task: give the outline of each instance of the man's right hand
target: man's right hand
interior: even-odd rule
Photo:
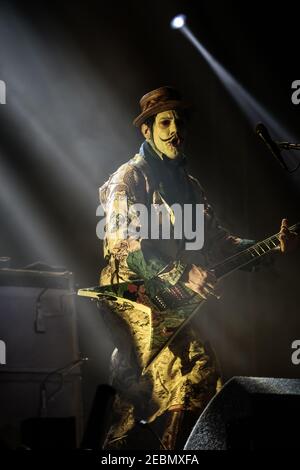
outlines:
[[[190,269],[186,275],[186,282],[184,282],[185,286],[186,286],[206,299],[208,295],[213,293],[214,287],[217,281],[215,275],[211,271],[207,271],[193,264],[192,264]]]

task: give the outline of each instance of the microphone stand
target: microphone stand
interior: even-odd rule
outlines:
[[[281,142],[277,142],[279,141],[275,142],[278,147],[283,150],[296,150],[300,151],[300,143]],[[298,164],[293,170],[289,170],[289,173],[293,173],[293,172],[297,171],[300,166],[300,163],[298,163]]]

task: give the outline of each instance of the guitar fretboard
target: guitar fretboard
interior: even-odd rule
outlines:
[[[217,279],[219,279],[236,270],[255,261],[260,257],[265,255],[280,245],[279,233],[278,233],[270,237],[253,245],[237,254],[214,266],[213,269],[215,275]],[[299,232],[300,228],[300,223],[296,224],[296,225],[289,227],[290,231]]]

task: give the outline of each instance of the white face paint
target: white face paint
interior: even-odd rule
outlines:
[[[153,126],[153,140],[155,145],[158,150],[166,156],[171,159],[177,158],[179,154],[183,152],[183,144],[185,132],[185,124],[183,119],[179,113],[175,110],[168,110],[157,114]]]

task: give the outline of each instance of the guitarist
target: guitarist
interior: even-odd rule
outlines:
[[[100,189],[100,200],[106,215],[106,229],[104,241],[104,255],[108,265],[101,271],[100,284],[104,285],[142,278],[148,290],[154,292],[167,283],[174,285],[179,281],[184,281],[185,285],[205,298],[213,291],[215,279],[207,267],[251,245],[255,241],[242,239],[231,234],[220,225],[198,181],[186,171],[186,158],[183,151],[186,134],[186,123],[188,108],[177,90],[171,87],[161,87],[144,95],[140,101],[141,111],[133,124],[140,129],[145,139],[137,155],[118,169]],[[115,401],[113,420],[104,446],[109,449],[178,449],[182,448],[195,422],[204,408],[220,387],[220,375],[215,357],[209,346],[201,342],[191,327],[186,327],[152,364],[146,374],[142,376],[134,358],[133,346],[111,327],[111,332],[117,348],[113,352],[111,364],[111,381],[118,393]],[[204,246],[197,250],[185,250],[185,238],[155,239],[124,235],[125,223],[141,228],[142,222],[137,213],[129,209],[136,203],[142,204],[150,210],[151,204],[163,205],[171,216],[171,207],[175,202],[182,207],[186,204],[204,204]],[[297,234],[289,231],[286,218],[281,223],[280,250],[284,252],[294,248],[298,240]],[[143,430],[138,424],[142,419],[147,423]]]

